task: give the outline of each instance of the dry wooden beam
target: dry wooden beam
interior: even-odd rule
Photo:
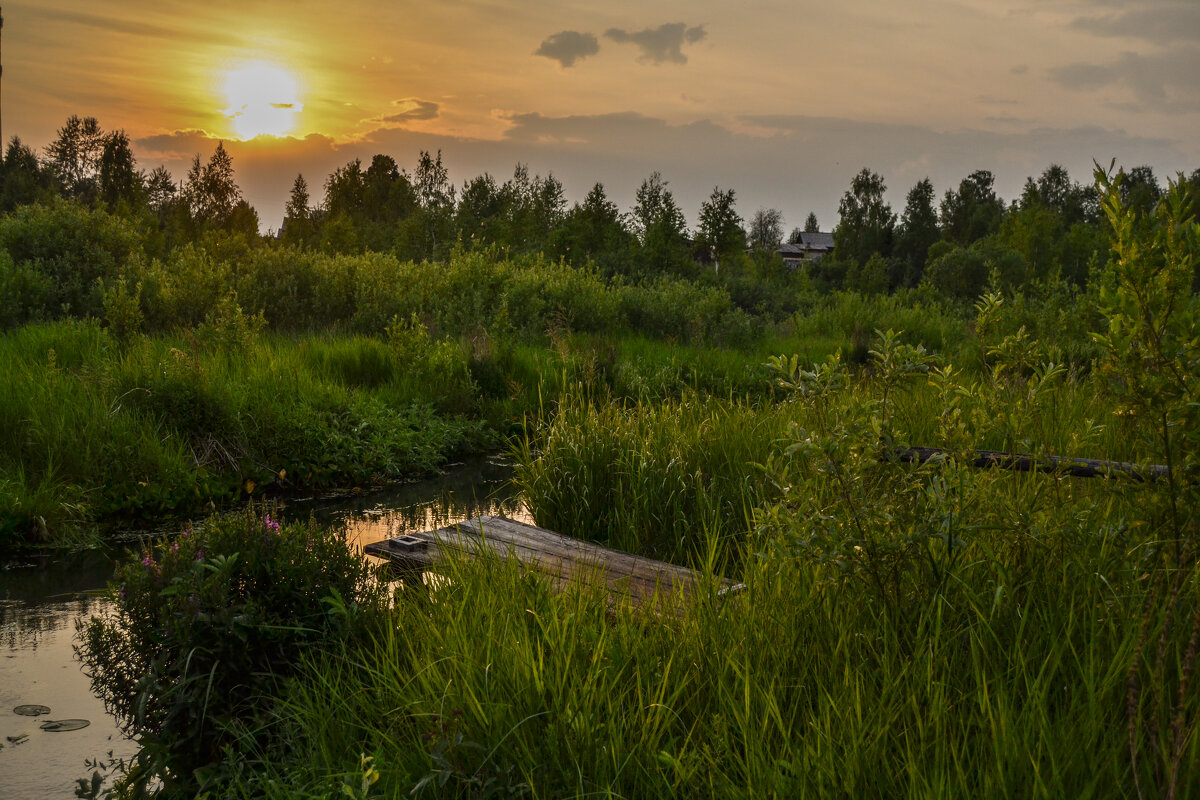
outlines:
[[[366,554],[384,558],[400,570],[419,572],[435,568],[453,552],[477,556],[495,555],[502,558],[511,557],[548,575],[557,583],[564,584],[573,580],[600,580],[614,599],[625,597],[637,606],[652,599],[685,598],[695,590],[700,580],[699,574],[692,570],[575,539],[552,531],[501,517],[484,516],[431,531],[406,535],[369,544],[363,549]],[[724,591],[733,583],[723,578],[719,583]]]
[[[1065,457],[1050,455],[1041,456],[986,450],[971,450],[966,453],[966,463],[973,468],[995,468],[1025,472],[1059,473],[1077,477],[1111,477],[1122,475],[1137,481],[1162,479],[1169,475],[1169,468],[1161,465],[1144,465],[1127,462]],[[923,447],[910,447],[895,450],[893,454],[896,460],[909,463],[925,463],[935,458],[958,460],[961,454],[941,448]]]

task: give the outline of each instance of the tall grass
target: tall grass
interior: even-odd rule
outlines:
[[[0,370],[12,390],[0,397],[0,517],[4,540],[52,535],[113,516],[155,515],[193,509],[235,498],[251,487],[318,488],[359,486],[427,474],[454,454],[496,448],[500,435],[521,433],[522,421],[553,413],[559,399],[581,384],[596,396],[649,401],[695,395],[763,397],[770,391],[760,357],[740,351],[677,346],[636,336],[609,337],[563,332],[545,346],[499,331],[455,339],[437,338],[419,319],[395,320],[383,336],[316,334],[292,338],[260,331],[238,306],[230,305],[197,328],[168,335],[120,337],[94,320],[31,324],[0,337]]]
[[[799,354],[806,361],[821,361],[829,354],[840,353],[848,363],[864,363],[868,360],[869,344],[876,331],[901,330],[906,341],[924,346],[931,351],[952,356],[959,362],[962,348],[971,340],[967,312],[929,291],[905,290],[892,295],[865,295],[854,292],[836,292],[827,296],[811,298],[807,307],[793,315],[791,333],[796,339],[788,343],[787,352]]]
[[[769,495],[768,481],[752,464],[764,460],[787,429],[789,416],[776,410],[756,410],[747,404],[723,402],[691,395],[677,401],[629,405],[571,397],[559,406],[558,413],[530,432],[518,445],[515,480],[539,525],[576,537],[604,543],[615,548],[683,562],[705,556],[709,535],[732,538],[747,530],[750,510]],[[724,557],[737,554],[735,547],[721,547]]]
[[[25,327],[0,338],[0,363],[10,390],[0,395],[0,530],[8,540],[61,534],[71,527],[111,517],[185,512],[271,485],[292,489],[358,486],[428,474],[455,454],[494,446],[481,421],[462,416],[476,401],[462,354],[428,339],[409,342],[404,353],[382,340],[309,338],[299,342],[256,336],[238,346],[207,342],[200,333],[117,341],[95,322],[66,321]]]
[[[968,469],[947,463],[916,466],[890,463],[878,443],[903,408],[931,410],[949,380],[943,374],[894,382],[884,343],[871,379],[845,384],[819,374],[788,381],[796,402],[763,410],[715,400],[636,404],[575,398],[521,449],[517,471],[539,523],[636,551],[692,561],[708,574],[721,560],[745,590],[722,596],[711,581],[678,616],[619,607],[583,585],[561,592],[511,563],[451,560],[445,582],[404,592],[380,635],[343,653],[314,658],[279,710],[276,747],[238,785],[247,796],[319,796],[343,786],[368,787],[375,795],[482,796],[782,796],[1185,797],[1200,791],[1200,742],[1187,734],[1200,716],[1200,695],[1191,689],[1200,603],[1200,572],[1163,556],[1168,500],[1156,486]],[[1041,390],[1064,395],[1064,402],[1019,408],[1029,433],[1090,409],[1081,389],[1064,380]],[[958,385],[958,395],[986,421],[992,384]],[[752,520],[727,501],[754,497]]]
[[[1016,586],[1009,581],[1010,563],[974,553],[978,565],[952,593],[929,598],[901,615],[809,562],[746,559],[745,592],[723,598],[709,590],[681,618],[623,609],[610,616],[604,599],[583,588],[560,593],[511,564],[452,562],[445,588],[400,594],[392,625],[358,650],[312,658],[279,712],[277,748],[240,778],[245,796],[313,797],[360,785],[365,755],[378,778],[370,796],[582,796],[1133,797],[1133,772],[1151,787],[1158,764],[1130,760],[1126,705],[1127,677],[1136,649],[1147,584],[1089,554],[1041,567]],[[1167,629],[1161,608],[1151,611],[1148,637],[1164,635],[1172,675],[1186,652],[1186,633]],[[1179,787],[1200,789],[1200,746],[1193,737],[1179,758]],[[1199,711],[1194,693],[1184,698],[1180,713],[1192,720]],[[1189,602],[1200,600],[1194,574],[1186,589]]]

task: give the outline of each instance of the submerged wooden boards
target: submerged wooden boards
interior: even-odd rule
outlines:
[[[660,599],[686,597],[695,592],[700,576],[692,570],[574,539],[552,531],[501,517],[484,516],[432,531],[397,537],[366,545],[364,553],[389,559],[395,567],[413,571],[432,569],[452,550],[472,554],[494,554],[501,558],[512,557],[549,575],[562,583],[574,580],[602,580],[615,597],[626,597],[638,606],[657,595]],[[722,578],[721,587],[728,587],[731,582]]]

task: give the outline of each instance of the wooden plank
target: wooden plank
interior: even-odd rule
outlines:
[[[1141,465],[1133,463],[1049,455],[1041,456],[985,450],[973,450],[966,453],[966,463],[973,468],[996,468],[1014,471],[1030,472],[1059,473],[1077,477],[1110,477],[1122,475],[1136,481],[1155,480],[1169,477],[1169,468],[1162,465]],[[955,459],[960,455],[946,449],[927,447],[910,447],[896,450],[893,454],[897,461],[924,463],[934,458]]]
[[[434,568],[453,550],[477,555],[485,552],[502,557],[512,557],[551,576],[558,582],[600,578],[613,595],[627,597],[638,605],[656,596],[660,598],[686,596],[696,589],[700,576],[693,570],[571,538],[552,531],[501,517],[485,516],[432,531],[398,537],[369,544],[363,550],[368,554],[387,559],[400,570],[421,571]],[[727,589],[733,582],[721,578],[721,585]]]

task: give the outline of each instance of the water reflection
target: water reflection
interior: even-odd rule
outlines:
[[[75,780],[83,775],[85,758],[103,759],[112,750],[118,756],[131,756],[136,747],[120,735],[116,723],[90,689],[90,683],[73,656],[74,620],[81,615],[103,614],[109,603],[94,593],[103,588],[112,572],[112,560],[100,553],[29,559],[0,567],[0,746],[0,796],[18,798],[73,797]],[[85,718],[92,724],[81,730],[57,733],[40,730],[39,724],[48,719]],[[22,704],[42,704],[52,709],[46,717],[26,717],[13,714],[13,708]],[[8,739],[28,735],[19,745]]]
[[[91,693],[89,681],[74,658],[72,646],[76,618],[106,613],[111,605],[99,594],[113,573],[113,556],[93,552],[70,556],[44,557],[0,566],[0,798],[73,798],[75,781],[86,774],[85,759],[104,759],[110,751],[125,759],[135,754],[135,745],[121,737],[115,721]],[[341,528],[356,546],[409,532],[428,530],[488,513],[533,522],[511,481],[512,467],[502,459],[491,458],[453,466],[440,477],[358,497],[284,502],[284,516],[299,520],[311,515],[321,523]],[[93,724],[79,731],[59,733],[42,732],[37,725],[46,719],[87,718]],[[15,705],[38,703],[53,709],[47,717],[33,718],[12,714]],[[128,546],[146,532],[125,531]],[[5,737],[29,734],[24,743],[13,745]]]
[[[511,481],[512,466],[501,458],[478,460],[455,466],[440,477],[410,484],[357,498],[293,503],[284,510],[293,518],[309,512],[320,522],[344,528],[348,542],[360,548],[367,544],[406,533],[426,531],[483,515],[497,515],[532,523],[533,519]]]

